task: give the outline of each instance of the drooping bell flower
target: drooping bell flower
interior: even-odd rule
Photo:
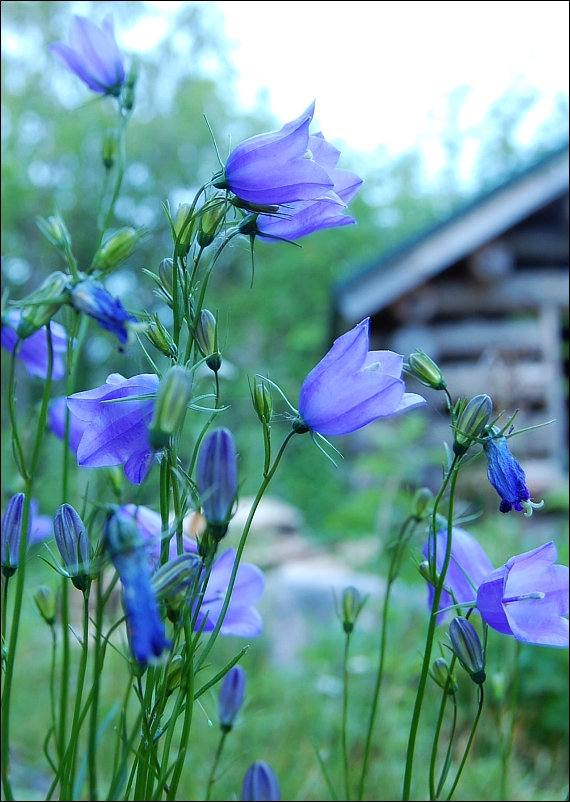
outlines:
[[[504,565],[492,572],[479,586],[477,593],[477,607],[483,619],[488,625],[502,634],[511,635],[516,639],[525,643],[564,648],[569,645],[569,623],[567,617],[569,610],[568,595],[569,572],[566,566],[556,565],[557,553],[554,543],[550,542],[533,550],[513,557]]]
[[[523,512],[525,516],[530,517],[534,509],[542,507],[544,502],[537,503],[530,500],[530,492],[526,484],[526,475],[520,464],[514,457],[510,451],[507,438],[503,436],[496,436],[492,435],[485,442],[484,449],[488,462],[487,474],[490,482],[502,499],[499,508],[502,513],[507,513],[513,509]]]
[[[308,375],[302,385],[299,398],[299,414],[302,421],[296,421],[296,431],[304,432],[308,429],[325,436],[343,435],[361,428],[376,419],[407,411],[427,402],[420,395],[405,392],[405,385],[401,377],[403,366],[403,357],[390,351],[369,351],[369,317],[337,339],[328,353]]]
[[[133,484],[140,484],[146,476],[154,459],[154,453],[149,441],[148,428],[153,415],[154,399],[160,381],[155,374],[142,374],[126,380],[121,374],[111,374],[104,385],[87,391],[76,393],[66,400],[72,414],[88,424],[78,445],[77,454],[78,464],[83,467],[108,467],[123,463],[125,475]]]
[[[241,798],[242,802],[279,802],[281,796],[277,778],[272,768],[265,761],[255,761],[247,770],[244,779],[241,794]]]
[[[129,336],[129,324],[137,323],[137,318],[126,311],[118,298],[113,298],[103,285],[90,279],[85,279],[74,286],[70,292],[70,300],[72,305],[76,310],[84,313],[96,320],[103,329],[110,331],[118,337],[119,341],[123,344],[127,343]]]
[[[125,79],[125,72],[123,58],[116,43],[112,17],[108,14],[100,27],[87,18],[76,15],[72,21],[69,34],[69,45],[59,41],[50,45],[50,51],[68,70],[74,73],[92,90],[101,94],[111,94],[118,97]]]
[[[317,199],[334,187],[334,181],[327,170],[313,158],[309,142],[309,127],[314,116],[314,101],[298,118],[284,125],[279,131],[261,134],[248,139],[236,146],[229,156],[222,175],[214,185],[219,188],[228,189],[240,199],[249,203],[264,205],[280,205],[297,201]]]
[[[228,608],[219,633],[224,636],[256,637],[261,634],[263,625],[261,616],[254,606],[263,594],[265,583],[263,572],[255,565],[247,563],[240,563]],[[197,619],[196,628],[199,628],[205,617],[204,631],[212,631],[217,624],[228,589],[236,554],[233,549],[228,549],[214,563]]]
[[[23,340],[18,352],[17,356],[23,363],[29,375],[46,379],[48,372],[48,344],[46,330],[42,328]],[[67,350],[67,335],[65,329],[58,322],[51,321],[50,326],[53,354],[52,380],[57,380],[63,378],[65,374],[65,366],[63,356]],[[13,353],[20,338],[16,332],[22,314],[21,310],[14,309],[8,311],[2,320],[1,335],[1,344],[9,353]]]

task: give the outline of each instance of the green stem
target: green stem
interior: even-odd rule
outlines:
[[[62,577],[61,582],[61,618],[62,640],[62,661],[60,691],[60,705],[59,722],[57,742],[58,742],[58,753],[61,760],[65,751],[67,722],[68,693],[69,687],[70,661],[69,605],[69,581],[66,577]]]
[[[196,670],[193,665],[193,658],[194,646],[191,626],[190,617],[187,613],[184,618],[184,623],[186,646],[188,653],[188,665],[186,695],[184,717],[178,754],[175,762],[172,780],[166,797],[168,801],[175,800],[178,787],[181,777],[187,752],[193,714],[194,680]]]
[[[514,641],[515,653],[513,663],[514,663],[509,693],[509,722],[506,737],[501,737],[500,741],[501,749],[501,765],[502,763],[500,794],[499,798],[504,802],[508,799],[508,792],[507,792],[509,773],[509,766],[513,743],[516,718],[520,676],[520,655],[521,647],[519,641]]]
[[[451,799],[459,781],[469,753],[482,712],[484,700],[484,690],[483,685],[478,685],[478,710],[466,745],[465,750],[458,769],[457,774],[446,800],[447,802]]]
[[[205,798],[205,802],[210,802],[212,790],[215,782],[215,775],[217,768],[223,749],[226,737],[227,737],[228,731],[223,730],[221,736],[214,758],[209,777],[207,787]]]
[[[104,649],[101,636],[103,619],[102,578],[100,574],[96,580],[97,594],[96,605],[95,638],[93,662],[93,671],[91,711],[88,738],[88,755],[89,797],[92,802],[96,802],[99,798],[97,775],[97,738],[99,707],[100,685],[100,679],[102,668],[102,660]]]
[[[82,647],[80,662],[77,675],[77,687],[75,699],[71,730],[69,742],[72,746],[72,750],[70,760],[70,766],[68,776],[69,787],[73,789],[75,778],[75,766],[80,729],[79,724],[81,712],[82,698],[87,666],[89,650],[89,602],[88,597],[84,593],[83,618]]]
[[[349,762],[347,738],[348,706],[349,686],[348,661],[351,632],[346,632],[343,660],[343,695],[342,718],[342,748],[345,784],[345,798],[347,802],[351,801],[350,789]]]
[[[452,724],[447,748],[445,758],[437,788],[435,794],[435,798],[439,799],[444,785],[448,775],[449,769],[451,767],[453,744],[457,722],[457,700],[455,694],[453,694],[453,713]]]
[[[100,247],[102,242],[103,236],[110,222],[114,209],[115,205],[120,193],[124,173],[126,156],[125,151],[125,133],[126,127],[129,117],[124,113],[123,108],[119,105],[118,144],[117,173],[112,197],[103,221],[99,223],[99,240],[98,247]]]
[[[437,584],[434,590],[434,596],[429,620],[423,661],[410,728],[406,759],[403,792],[403,801],[407,802],[410,798],[413,767],[413,761],[426,685],[430,667],[432,649],[437,621],[437,614],[451,557],[453,518],[455,487],[457,479],[459,458],[455,457],[444,479],[442,486],[434,504],[432,531],[434,546],[437,541],[437,508],[449,483],[450,491],[448,518],[448,525],[446,551],[442,568]]]

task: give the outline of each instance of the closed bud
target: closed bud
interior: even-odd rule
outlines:
[[[198,245],[202,248],[208,247],[214,240],[224,223],[226,211],[225,206],[225,202],[217,199],[213,199],[201,210],[199,222],[197,239]]]
[[[216,541],[220,540],[226,533],[237,497],[238,487],[237,457],[234,440],[230,431],[224,427],[220,427],[209,433],[204,440],[200,449],[197,462],[197,483],[204,514],[207,521],[209,530]]]
[[[437,572],[433,572],[429,562],[427,560],[423,560],[418,564],[418,569],[422,577],[431,585],[435,587],[437,583],[439,577]]]
[[[411,509],[411,513],[415,520],[419,522],[429,516],[432,510],[434,497],[432,492],[429,488],[423,487],[417,489],[412,500]]]
[[[189,589],[195,579],[202,569],[202,561],[195,553],[183,553],[165,563],[152,576],[151,583],[157,599],[161,602]]]
[[[345,633],[350,634],[353,630],[357,619],[368,597],[363,597],[355,587],[349,586],[343,592],[341,602],[341,619]]]
[[[488,395],[484,394],[475,397],[468,402],[459,416],[455,429],[454,436],[453,451],[458,456],[465,454],[473,441],[480,435],[487,424],[492,412],[492,400]]]
[[[263,761],[255,761],[247,770],[244,778],[241,795],[242,802],[278,802],[281,798],[279,786],[277,778],[271,767]]]
[[[465,618],[458,616],[451,621],[449,635],[454,653],[462,666],[476,684],[480,685],[484,683],[486,678],[484,657],[480,639],[473,625]]]
[[[149,429],[149,438],[151,446],[156,449],[168,446],[171,437],[183,423],[186,412],[192,393],[192,376],[186,369],[180,366],[174,366],[169,370],[160,383],[157,393],[152,420]]]
[[[173,290],[173,258],[167,257],[160,262],[158,270],[159,279],[165,292],[171,297]]]
[[[452,695],[458,691],[458,685],[456,679],[453,673],[450,672],[450,667],[448,663],[444,658],[440,657],[434,661],[430,672],[431,676],[438,686],[444,690],[447,688],[448,695]]]
[[[196,341],[201,353],[206,359],[206,363],[213,372],[217,373],[221,366],[221,356],[218,350],[217,335],[217,321],[213,314],[207,309],[202,309],[196,328]]]
[[[237,715],[243,703],[246,685],[246,675],[244,669],[238,665],[234,665],[227,673],[222,680],[219,697],[219,718],[220,726],[223,732],[229,732],[232,728]]]
[[[69,292],[68,287],[68,277],[60,271],[56,271],[48,276],[36,290],[20,302],[22,309],[21,317],[16,330],[19,337],[24,339],[30,336],[49,322],[57,312],[63,303],[67,300]]]
[[[180,244],[187,254],[191,244],[195,225],[195,220],[191,205],[187,203],[179,205],[176,215],[173,222],[174,230],[176,237],[175,242],[179,238]]]
[[[69,248],[71,244],[71,237],[61,215],[56,214],[45,219],[39,216],[36,219],[37,224],[44,235],[51,243],[63,250]]]
[[[135,100],[135,88],[138,77],[138,65],[134,61],[124,83],[122,95],[122,104],[124,109],[131,111],[134,106]]]
[[[177,347],[168,331],[162,323],[156,313],[145,331],[146,336],[153,345],[164,355],[172,359],[177,359],[178,350]]]
[[[166,696],[170,696],[180,685],[183,677],[184,662],[181,655],[175,655],[168,666],[165,675],[162,686],[159,692],[163,692]]]
[[[56,616],[56,597],[50,588],[46,586],[40,586],[33,596],[34,602],[40,614],[44,620],[49,626],[53,626]]]
[[[111,128],[106,131],[102,147],[102,160],[106,170],[110,170],[114,165],[118,150],[118,141],[117,130]]]
[[[140,238],[140,234],[136,230],[131,227],[125,227],[112,234],[96,253],[93,259],[92,266],[95,269],[108,272],[116,267],[132,253]]]
[[[264,381],[255,383],[252,393],[252,400],[255,412],[256,412],[261,422],[266,425],[270,423],[273,412],[273,402],[270,387]]]
[[[435,390],[445,390],[447,386],[446,382],[440,369],[434,361],[422,351],[418,350],[409,355],[405,368],[408,374],[414,377],[424,385]]]
[[[83,522],[78,514],[70,504],[63,504],[57,510],[54,516],[54,532],[56,543],[66,569],[75,587],[83,592],[89,585],[89,543],[87,533]]]
[[[13,575],[17,569],[19,562],[19,552],[21,533],[23,509],[25,497],[21,492],[12,496],[8,502],[3,516],[1,526],[1,565],[3,575],[7,578]]]

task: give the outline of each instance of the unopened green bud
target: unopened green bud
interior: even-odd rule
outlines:
[[[207,209],[202,209],[200,215],[197,239],[198,245],[202,248],[208,247],[214,240],[223,224],[225,217],[225,202],[217,199],[214,199],[207,204]]]
[[[448,695],[453,695],[458,689],[458,685],[454,674],[450,672],[450,667],[448,663],[444,658],[440,657],[434,661],[430,672],[431,676],[438,686],[444,690],[447,688]]]
[[[25,339],[48,323],[67,299],[69,294],[68,283],[68,277],[60,271],[56,271],[46,278],[35,291],[21,301],[22,311],[21,317],[16,330],[19,337]]]
[[[254,385],[252,392],[252,399],[254,408],[261,422],[266,425],[270,423],[273,412],[273,402],[270,388],[266,382],[259,382]]]
[[[106,131],[102,147],[102,160],[106,170],[110,170],[114,165],[118,150],[118,138],[116,129],[111,128]]]
[[[411,513],[415,520],[419,522],[429,516],[433,506],[434,497],[432,492],[429,488],[423,487],[417,489],[412,500],[411,509]]]
[[[405,365],[406,372],[413,376],[424,385],[435,390],[442,390],[446,389],[447,385],[440,368],[426,353],[418,350],[410,354]]]
[[[44,235],[50,242],[63,250],[71,246],[71,238],[68,230],[62,218],[58,213],[45,219],[39,216],[36,219],[37,224]]]
[[[195,225],[195,219],[191,204],[185,203],[180,205],[173,222],[176,241],[180,236],[180,245],[184,248],[187,254],[191,244]]]
[[[427,560],[423,560],[418,564],[418,569],[422,577],[431,585],[435,586],[437,583],[439,577],[438,574],[433,572],[429,562]]]
[[[33,596],[34,602],[40,614],[46,623],[50,626],[54,624],[56,616],[56,598],[52,590],[46,586],[40,586]]]
[[[357,619],[368,597],[363,597],[355,587],[350,586],[343,591],[341,602],[341,619],[345,633],[350,634],[353,630]]]
[[[180,366],[173,366],[167,373],[161,381],[157,393],[153,416],[149,429],[149,438],[151,446],[156,449],[168,446],[171,437],[183,423],[187,408],[192,392],[192,376],[186,369]]]
[[[486,678],[484,656],[480,638],[472,624],[465,618],[458,616],[451,621],[449,635],[455,655],[462,666],[469,674],[475,684],[482,685]]]
[[[217,345],[217,322],[215,317],[208,309],[202,309],[196,328],[196,341],[201,353],[206,359],[206,363],[211,370],[216,373],[220,370],[222,360]]]
[[[122,105],[126,110],[131,111],[134,105],[135,99],[135,88],[138,77],[138,67],[137,62],[133,61],[131,68],[126,78],[122,94]]]
[[[125,227],[112,234],[96,253],[93,259],[92,266],[95,269],[107,272],[114,268],[130,255],[133,251],[140,237],[139,233],[131,227]]]
[[[177,595],[191,587],[192,583],[202,568],[202,561],[195,553],[183,553],[165,563],[153,574],[151,583],[158,601],[163,601]]]
[[[453,447],[454,453],[458,456],[465,454],[471,444],[481,433],[488,422],[492,412],[492,400],[488,395],[484,394],[475,397],[468,402],[459,417],[455,431]]]
[[[151,322],[145,331],[145,335],[158,350],[166,356],[172,359],[177,359],[178,349],[171,336],[156,314],[155,314]]]
[[[166,696],[170,696],[180,685],[183,678],[184,661],[180,654],[173,657],[173,658],[167,668],[161,690]]]

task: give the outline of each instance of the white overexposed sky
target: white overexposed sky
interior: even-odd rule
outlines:
[[[369,152],[381,143],[396,152],[412,145],[419,134],[429,131],[430,121],[444,110],[444,98],[455,86],[466,85],[473,87],[465,106],[465,125],[477,124],[490,104],[515,82],[539,88],[544,95],[542,113],[547,116],[553,94],[568,90],[568,3],[548,0],[433,2],[426,1],[306,2],[220,2],[228,38],[239,43],[232,55],[240,74],[239,90],[243,103],[251,105],[260,86],[268,88],[271,110],[283,121],[295,118],[313,98],[317,98],[317,116],[328,139],[343,138],[354,150]]]

